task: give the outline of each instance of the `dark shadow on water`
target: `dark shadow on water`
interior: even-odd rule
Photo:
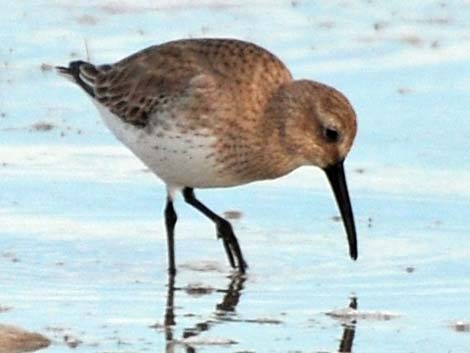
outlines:
[[[166,307],[164,317],[164,330],[166,346],[166,353],[173,353],[175,350],[175,345],[182,345],[187,353],[197,353],[196,347],[189,342],[184,342],[189,338],[196,337],[202,333],[208,331],[214,326],[228,321],[251,322],[247,320],[241,320],[237,318],[236,309],[243,291],[246,277],[242,275],[232,275],[226,289],[219,289],[213,290],[217,293],[223,293],[222,300],[216,304],[213,312],[208,319],[199,322],[189,327],[183,328],[182,337],[175,337],[175,333],[177,322],[174,309],[175,307],[175,292],[185,290],[175,286],[175,276],[169,276],[168,283]],[[356,330],[356,319],[352,319],[351,321],[343,324],[343,332],[337,353],[353,353],[352,349]],[[349,308],[356,310],[358,306],[356,297],[352,297],[349,304]],[[227,345],[231,345],[230,340],[227,340]]]

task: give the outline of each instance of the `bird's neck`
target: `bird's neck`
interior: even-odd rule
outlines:
[[[287,174],[304,164],[297,154],[292,150],[290,142],[288,140],[288,136],[285,135],[285,127],[281,117],[271,117],[273,123],[270,131],[266,131],[264,135],[262,147],[259,152],[256,158],[256,164],[259,175],[259,179],[273,179]]]

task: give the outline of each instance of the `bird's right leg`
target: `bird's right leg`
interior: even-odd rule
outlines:
[[[167,235],[168,261],[169,265],[168,270],[169,275],[174,276],[176,273],[175,259],[174,242],[174,231],[177,220],[177,215],[174,209],[173,200],[170,194],[167,195],[167,201],[164,213],[165,217],[165,222]]]
[[[237,266],[240,272],[244,273],[247,267],[247,265],[243,258],[242,252],[237,239],[234,233],[231,225],[228,221],[216,214],[201,202],[197,199],[192,188],[185,187],[182,192],[186,202],[194,207],[214,222],[216,226],[218,237],[223,239],[224,246],[229,262],[232,267],[236,267],[234,257],[237,261]]]

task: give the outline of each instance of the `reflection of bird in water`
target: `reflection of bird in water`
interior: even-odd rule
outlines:
[[[356,320],[351,320],[351,322],[347,324],[343,324],[344,330],[343,329],[343,334],[338,351],[340,353],[351,353],[354,339],[355,335],[356,324]],[[356,310],[358,306],[357,303],[357,299],[356,297],[352,297],[350,303],[349,308]]]
[[[174,310],[175,306],[175,292],[184,289],[175,287],[175,276],[169,276],[168,282],[167,299],[164,321],[164,328],[166,344],[166,353],[172,353],[174,350],[174,345],[181,341],[186,347],[186,352],[191,353],[196,352],[195,348],[189,344],[184,342],[185,339],[197,336],[201,333],[210,330],[211,327],[226,320],[230,320],[230,318],[234,313],[242,292],[246,278],[239,274],[233,274],[227,288],[228,289],[216,290],[216,292],[224,293],[221,303],[216,304],[214,313],[215,319],[209,319],[197,323],[193,326],[184,329],[182,340],[176,340],[174,337],[174,328],[177,324],[176,318]]]
[[[288,69],[276,56],[255,44],[231,39],[190,39],[168,42],[145,49],[111,65],[95,65],[82,61],[71,62],[68,67],[58,67],[58,71],[83,89],[93,101],[110,131],[167,184],[167,201],[165,211],[168,244],[169,274],[175,274],[174,233],[177,216],[173,205],[176,194],[182,192],[185,201],[210,219],[216,226],[217,236],[221,238],[230,264],[243,273],[247,266],[230,223],[203,204],[194,193],[195,188],[231,187],[262,180],[279,178],[302,166],[317,166],[325,172],[331,185],[343,219],[348,238],[350,255],[354,260],[358,256],[354,221],[343,167],[343,163],[354,141],[357,127],[355,111],[347,98],[335,88],[310,80],[294,80]]]
[[[195,337],[209,330],[216,325],[228,322],[252,323],[256,320],[240,320],[234,315],[245,285],[246,277],[236,274],[231,277],[226,289],[215,290],[224,294],[222,300],[216,305],[213,314],[215,318],[211,318],[198,322],[190,327],[184,328],[181,339],[174,338],[174,333],[177,323],[175,312],[175,292],[184,290],[184,288],[175,287],[175,276],[169,276],[167,294],[166,308],[164,318],[164,330],[166,346],[166,353],[174,353],[177,345],[184,346],[186,353],[196,353],[196,348],[191,343],[185,342],[188,338]],[[343,333],[337,353],[351,353],[355,334],[356,324],[356,320],[354,319],[347,323],[343,323]],[[349,306],[352,309],[357,309],[357,298],[352,296]]]

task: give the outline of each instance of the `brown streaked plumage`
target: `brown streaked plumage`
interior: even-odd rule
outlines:
[[[303,165],[314,165],[324,169],[332,186],[345,223],[352,259],[357,257],[356,233],[343,168],[343,162],[352,145],[356,132],[356,119],[354,110],[345,96],[333,88],[314,81],[293,79],[289,71],[279,59],[264,49],[251,43],[230,39],[191,39],[170,42],[148,48],[113,64],[97,66],[81,61],[72,62],[67,68],[59,66],[58,70],[83,88],[92,98],[111,131],[168,185],[168,196],[165,215],[168,238],[169,272],[175,274],[174,247],[174,226],[176,222],[173,200],[175,191],[182,190],[185,200],[206,215],[216,224],[218,236],[222,238],[231,265],[244,272],[246,265],[236,238],[229,222],[212,212],[195,197],[193,188],[225,187],[238,185],[260,180],[278,178]]]

